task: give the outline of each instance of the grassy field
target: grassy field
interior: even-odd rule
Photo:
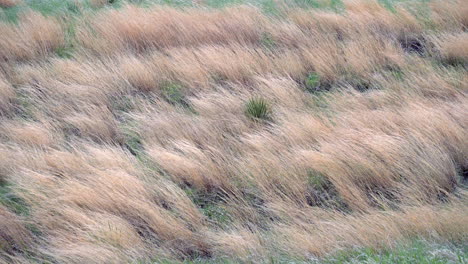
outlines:
[[[78,1],[0,0],[0,263],[468,263],[468,6],[463,0],[398,0],[200,0],[122,1],[100,0]]]

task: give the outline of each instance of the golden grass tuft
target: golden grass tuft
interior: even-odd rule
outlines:
[[[468,64],[468,33],[463,33],[453,37],[442,43],[441,50],[441,54],[444,60],[450,63],[461,63]]]
[[[21,15],[18,25],[12,26],[4,22],[0,22],[0,32],[2,32],[2,37],[0,40],[0,60],[11,59],[23,60],[30,59],[37,57],[42,57],[53,51],[64,44],[64,37],[62,28],[58,21],[52,18],[47,18],[38,13],[32,11]]]
[[[11,141],[22,144],[33,146],[45,146],[53,144],[52,134],[53,132],[44,125],[39,123],[23,123],[16,122],[12,123],[1,124],[1,129],[3,134],[8,136]]]
[[[235,262],[263,262],[288,257],[305,261],[360,247],[383,249],[414,238],[465,243],[468,233],[466,178],[468,149],[467,42],[462,1],[436,1],[424,6],[415,2],[400,2],[391,11],[376,1],[344,0],[345,12],[334,12],[329,9],[304,9],[279,1],[273,18],[252,5],[235,6],[218,9],[207,8],[202,0],[188,8],[173,8],[166,6],[141,7],[127,3],[121,8],[101,8],[88,13],[83,5],[81,16],[44,16],[31,11],[22,13],[17,25],[0,22],[0,225],[0,262],[119,263],[231,259]],[[260,122],[246,114],[246,103],[252,98],[259,98],[269,107],[268,118]],[[72,56],[59,56],[56,49],[71,46]],[[65,33],[71,22],[76,28],[76,35]],[[426,17],[421,17],[423,8],[430,8]]]
[[[233,43],[250,44],[258,41],[262,30],[260,21],[265,20],[256,9],[234,7],[221,11],[205,11],[194,9],[185,12],[181,12],[175,9],[162,7],[154,8],[149,10],[126,5],[121,11],[109,10],[97,17],[90,18],[93,30],[85,26],[78,29],[78,40],[86,47],[96,52],[105,53],[128,50],[133,51],[142,51],[151,47],[162,48],[177,46],[192,46],[204,43]],[[155,25],[151,23],[155,20],[159,22]]]

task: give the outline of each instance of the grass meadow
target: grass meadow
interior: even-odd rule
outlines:
[[[151,0],[132,1],[110,0],[0,0],[0,263],[396,263],[468,263],[468,4],[462,0]]]

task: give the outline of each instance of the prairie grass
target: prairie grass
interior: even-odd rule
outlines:
[[[2,12],[0,19],[0,263],[157,263],[200,262],[253,263],[282,262],[337,263],[414,261],[463,263],[468,241],[467,175],[468,167],[468,137],[467,8],[463,1],[385,1],[363,0],[323,1],[53,1],[0,1]],[[453,245],[462,250],[438,257],[423,256],[427,251],[435,252],[431,245]],[[18,20],[1,19],[7,13]],[[416,246],[410,241],[427,241]]]
[[[0,3],[0,7],[5,8],[11,8],[21,3],[21,1],[19,0],[1,0]]]

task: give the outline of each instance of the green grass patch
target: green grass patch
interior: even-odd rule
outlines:
[[[182,103],[184,99],[184,95],[182,91],[183,89],[182,85],[175,83],[170,82],[163,85],[161,89],[162,90],[162,94],[165,100],[172,104],[180,104]]]
[[[51,15],[56,15],[68,13],[76,14],[79,12],[79,8],[75,2],[74,1],[54,0],[29,0],[28,2],[27,0],[27,5],[32,9],[39,12],[44,15],[48,16]]]
[[[320,77],[317,73],[313,72],[308,74],[304,82],[305,86],[307,91],[312,92],[318,91],[319,90],[320,82]]]
[[[345,84],[352,86],[354,89],[360,92],[365,92],[373,89],[377,89],[378,87],[377,83],[370,80],[362,76],[357,75],[352,73],[346,73],[343,77],[341,81]]]
[[[225,208],[218,204],[209,204],[202,208],[201,209],[202,213],[212,222],[217,225],[221,227],[223,227],[228,226],[231,221],[232,221],[231,217],[228,212]]]
[[[223,195],[222,193],[214,192],[207,192],[203,191],[190,187],[185,187],[184,190],[187,195],[192,201],[207,218],[211,223],[219,227],[226,227],[233,221],[229,213],[222,204],[224,204]]]
[[[256,98],[252,98],[246,103],[245,108],[245,115],[255,121],[266,121],[271,120],[271,107],[269,103],[266,99],[259,97],[254,97]]]
[[[292,2],[297,6],[301,8],[310,9],[308,8],[320,9],[333,10],[331,11],[339,12],[343,11],[345,8],[344,4],[342,0],[293,0]]]
[[[308,193],[306,197],[307,203],[311,206],[317,206],[326,208],[330,208],[341,211],[348,212],[349,208],[340,195],[331,181],[327,177],[327,176],[315,170],[311,169],[307,171],[308,181]]]
[[[401,70],[395,69],[390,71],[390,75],[395,79],[399,81],[403,81],[405,77],[405,75],[403,71]]]
[[[257,6],[267,15],[277,16],[282,13],[276,0],[209,0],[203,1],[198,4],[190,0],[109,0],[105,6],[106,8],[118,8],[123,7],[124,3],[128,3],[142,7],[148,7],[156,5],[167,5],[173,7],[193,7],[198,5],[206,7],[217,8],[223,8],[231,6],[244,4]],[[17,21],[18,13],[20,10],[29,8],[46,16],[81,15],[85,12],[99,9],[102,7],[93,7],[89,0],[76,1],[72,0],[25,0],[25,4],[9,8],[2,8],[2,13],[0,13],[0,19],[3,20],[13,22]],[[338,12],[344,10],[344,5],[342,0],[293,0],[292,4],[302,8],[316,8],[333,10]]]
[[[387,9],[392,12],[396,12],[396,10],[394,6],[394,2],[396,1],[392,0],[378,0],[379,3]]]
[[[73,57],[73,46],[70,46],[66,45],[64,46],[58,47],[55,51],[58,57],[65,59],[69,59]]]
[[[334,83],[334,81],[332,81],[322,78],[318,73],[314,72],[309,72],[305,77],[300,83],[301,87],[307,92],[314,95],[318,95],[322,93],[325,93],[331,90]]]
[[[345,6],[342,0],[331,0],[330,3],[330,7],[333,11],[337,12],[341,12],[345,10]]]
[[[468,262],[468,244],[460,245],[456,245],[449,243],[432,243],[422,240],[415,240],[408,243],[403,243],[392,249],[387,248],[379,251],[371,248],[365,248],[357,250],[339,252],[325,259],[321,263],[333,264],[356,263],[369,263],[392,264],[396,263],[405,264],[411,264],[415,263],[422,264],[435,264],[458,263],[463,264]]]
[[[17,23],[18,21],[19,14],[21,11],[22,7],[20,6],[12,6],[14,7],[5,8],[1,8],[0,6],[0,21],[4,21],[10,23]]]
[[[302,8],[319,8],[324,7],[326,6],[322,3],[316,0],[294,0],[293,2],[298,6]]]
[[[76,45],[75,43],[76,25],[76,21],[75,17],[72,17],[66,24],[65,37],[64,35],[65,41],[65,42],[63,46],[58,47],[55,51],[56,53],[60,58],[69,59],[73,57],[73,53],[75,49]]]
[[[15,111],[16,116],[20,119],[23,120],[35,120],[34,109],[35,109],[32,101],[25,91],[20,91],[19,93],[18,91],[16,98],[14,98],[13,103]]]
[[[179,83],[175,82],[166,82],[168,83],[164,83],[161,87],[162,97],[169,103],[175,106],[179,106],[190,110],[193,112],[193,110],[190,105],[184,93],[185,88]]]
[[[261,45],[267,49],[271,50],[275,48],[277,46],[276,43],[276,42],[270,32],[264,32],[261,36],[260,43],[261,41]]]
[[[111,108],[115,114],[127,113],[135,109],[135,103],[130,95],[123,95],[121,96],[117,96],[113,97],[110,101],[110,104]]]
[[[315,188],[320,189],[324,189],[328,188],[331,183],[330,183],[326,177],[326,176],[319,172],[313,170],[309,170],[307,173],[308,179],[308,183]]]
[[[123,144],[126,149],[133,155],[137,157],[141,155],[144,150],[142,139],[138,132],[133,129],[130,123],[121,128],[122,133],[124,138],[124,142]]]
[[[276,252],[274,252],[270,258],[262,260],[240,260],[225,258],[197,258],[189,260],[181,261],[166,259],[156,259],[150,263],[158,263],[171,264],[175,263],[194,264],[207,264],[222,263],[226,264],[235,263],[294,264],[465,264],[468,260],[468,244],[461,245],[457,245],[449,243],[434,243],[423,240],[416,240],[406,243],[401,243],[394,248],[385,248],[380,250],[376,250],[371,248],[365,248],[350,250],[339,251],[325,258],[308,258],[310,259],[297,258]],[[147,262],[136,262],[139,263],[149,263]]]
[[[265,14],[273,16],[278,16],[280,13],[277,3],[273,0],[262,0],[257,4]]]
[[[208,0],[203,3],[206,5],[215,8],[221,8],[229,6],[243,3],[243,0]]]
[[[25,216],[29,215],[29,208],[25,201],[20,197],[19,197],[13,189],[13,185],[9,184],[5,182],[0,182],[0,204],[1,204],[6,207],[12,212],[18,215]]]

